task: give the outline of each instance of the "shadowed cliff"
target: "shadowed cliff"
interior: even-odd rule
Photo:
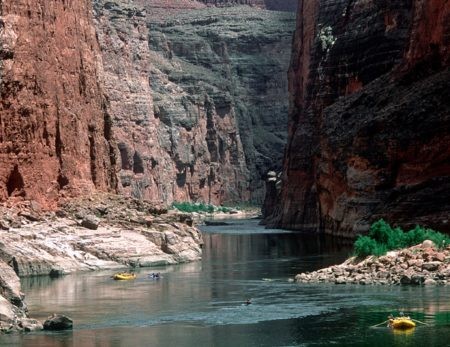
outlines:
[[[441,230],[449,230],[450,190],[450,109],[448,98],[450,91],[449,58],[449,3],[445,1],[370,1],[363,3],[356,1],[324,1],[300,1],[290,72],[290,101],[288,147],[285,157],[281,188],[277,191],[272,178],[272,194],[266,205],[268,225],[294,229],[303,229],[350,236],[366,230],[372,221],[381,217],[402,225],[421,224]]]

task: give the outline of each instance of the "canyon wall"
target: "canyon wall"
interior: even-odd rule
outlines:
[[[289,79],[290,99],[288,141],[277,204],[271,196],[265,219],[268,225],[292,229],[301,229],[350,236],[366,231],[371,222],[382,217],[404,226],[421,224],[441,230],[450,230],[450,108],[448,100],[450,93],[449,51],[450,41],[450,4],[445,0],[383,1],[306,0],[299,2],[297,22]]]
[[[294,25],[294,14],[268,11],[246,6],[221,8],[207,7],[202,3],[183,1],[178,3],[158,1],[98,1],[94,2],[96,25],[104,63],[104,83],[109,102],[108,110],[113,119],[113,129],[117,139],[121,162],[119,188],[122,192],[140,198],[170,202],[175,200],[202,201],[217,204],[240,201],[261,201],[264,194],[263,177],[268,169],[280,164],[286,136],[287,98],[287,84],[286,73],[289,62],[291,37]]]
[[[22,0],[0,2],[0,91],[1,95],[0,110],[0,201],[22,197],[35,200],[45,207],[52,207],[61,193],[80,194],[96,188],[103,190],[115,189],[116,184],[114,144],[111,131],[111,120],[106,110],[106,104],[98,78],[101,70],[100,52],[92,23],[92,6],[89,0],[64,2],[47,0],[38,0],[32,3]]]
[[[0,60],[2,102],[0,106],[0,152],[2,163],[0,170],[0,201],[35,200],[44,208],[54,208],[60,196],[77,196],[100,190],[115,191],[138,198],[169,203],[175,200],[198,200],[218,204],[228,201],[261,201],[264,193],[262,178],[266,171],[279,164],[286,133],[284,126],[287,107],[287,83],[286,78],[294,20],[292,13],[279,13],[248,6],[220,8],[199,1],[139,0],[62,2],[41,0],[33,6],[25,1],[2,1],[0,37],[2,42]],[[284,2],[272,0],[267,7],[284,10]],[[239,1],[228,4],[239,6]],[[259,1],[262,8],[267,5]]]

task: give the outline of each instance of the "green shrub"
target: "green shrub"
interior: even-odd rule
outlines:
[[[359,236],[355,242],[354,245],[354,251],[357,256],[365,257],[366,256],[374,254],[375,249],[377,245],[377,243],[375,240],[368,236]]]
[[[173,202],[172,207],[177,209],[182,212],[190,213],[195,212],[204,212],[208,213],[219,212],[229,213],[231,210],[230,208],[219,206],[221,207],[216,207],[216,206],[203,203],[178,202]]]
[[[450,244],[450,238],[449,236],[436,231],[418,226],[408,232],[404,232],[401,228],[392,228],[388,223],[381,219],[380,220],[372,224],[368,236],[359,236],[354,244],[354,251],[355,255],[363,257],[363,256],[374,255],[379,256],[385,254],[387,251],[402,248],[413,246],[419,244],[428,239],[434,242],[437,247],[441,249]]]
[[[375,240],[380,243],[387,244],[389,239],[392,232],[392,230],[389,224],[382,219],[379,220],[371,225],[369,233],[369,237]]]

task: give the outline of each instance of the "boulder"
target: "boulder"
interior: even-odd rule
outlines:
[[[422,243],[422,247],[425,248],[433,248],[434,246],[434,245],[433,241],[429,240],[424,240]]]
[[[424,283],[425,281],[425,277],[422,275],[416,274],[412,276],[411,277],[410,284],[416,285],[420,285]]]
[[[429,262],[423,263],[422,268],[423,270],[432,271],[436,271],[439,267],[441,264],[441,262],[437,261],[433,261]]]
[[[98,218],[96,216],[92,215],[87,215],[82,219],[81,226],[93,230],[97,230],[100,222]]]
[[[345,277],[339,277],[335,280],[335,284],[346,284],[346,282],[347,282]]]
[[[407,275],[403,275],[400,279],[400,283],[403,285],[407,284],[411,284],[411,277]]]
[[[52,316],[48,317],[43,326],[44,330],[56,331],[59,330],[65,330],[72,329],[73,327],[73,320],[70,318],[66,316],[58,314],[53,314]]]
[[[424,282],[425,285],[435,285],[436,283],[436,281],[430,278],[427,278]]]
[[[446,258],[445,254],[440,252],[438,252],[434,254],[433,259],[440,262],[444,262]]]

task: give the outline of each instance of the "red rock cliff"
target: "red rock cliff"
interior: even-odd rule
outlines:
[[[92,6],[90,0],[70,1],[48,0],[8,0],[0,2],[0,71],[1,75],[0,88],[1,95],[0,114],[0,200],[18,196],[36,200],[48,208],[54,203],[62,190],[79,194],[95,188],[106,190],[115,188],[115,160],[112,147],[111,125],[97,77],[101,63],[98,59],[100,55],[92,22]]]
[[[349,236],[365,230],[373,220],[382,217],[402,225],[419,223],[442,230],[450,230],[450,108],[448,100],[450,93],[449,53],[450,33],[450,2],[443,0],[383,1],[305,0],[299,2],[297,24],[290,73],[290,94],[289,137],[284,163],[283,181],[278,203],[272,215],[266,218],[269,225],[286,228],[311,230]]]

